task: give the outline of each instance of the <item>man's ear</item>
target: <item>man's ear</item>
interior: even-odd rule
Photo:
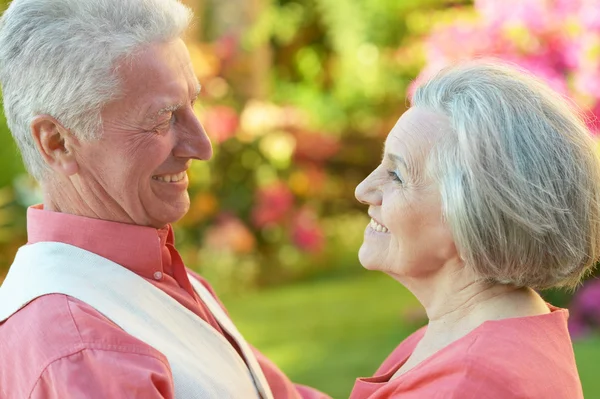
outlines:
[[[65,176],[72,176],[78,172],[78,166],[73,149],[78,140],[58,121],[50,115],[39,115],[33,118],[30,126],[32,135],[38,151],[49,167],[55,171]]]

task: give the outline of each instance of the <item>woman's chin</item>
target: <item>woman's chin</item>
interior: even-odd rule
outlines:
[[[360,249],[358,253],[359,262],[365,269],[370,270],[380,270],[379,263],[376,258],[378,257],[363,244]]]

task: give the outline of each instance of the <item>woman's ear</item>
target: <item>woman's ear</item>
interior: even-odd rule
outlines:
[[[31,123],[31,133],[38,151],[48,166],[56,172],[68,177],[77,173],[79,168],[75,156],[74,150],[77,139],[58,121],[50,115],[39,115],[34,117]]]

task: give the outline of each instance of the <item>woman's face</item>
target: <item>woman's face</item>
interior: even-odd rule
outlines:
[[[360,263],[367,269],[384,271],[394,277],[424,277],[436,272],[448,261],[456,257],[456,250],[450,230],[443,221],[441,199],[438,186],[428,174],[426,168],[427,157],[435,143],[450,129],[449,121],[444,115],[424,109],[410,108],[400,119],[387,138],[381,163],[356,189],[356,199],[370,206],[368,212],[372,219],[365,232],[364,241],[359,252]]]

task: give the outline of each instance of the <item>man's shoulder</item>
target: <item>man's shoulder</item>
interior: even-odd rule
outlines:
[[[25,386],[31,386],[49,365],[58,360],[85,350],[95,350],[121,352],[153,356],[166,363],[164,356],[151,347],[127,333],[90,306],[74,298],[61,294],[51,294],[37,298],[0,325],[0,385],[7,383],[12,385],[21,383]],[[15,374],[10,370],[19,370]]]

